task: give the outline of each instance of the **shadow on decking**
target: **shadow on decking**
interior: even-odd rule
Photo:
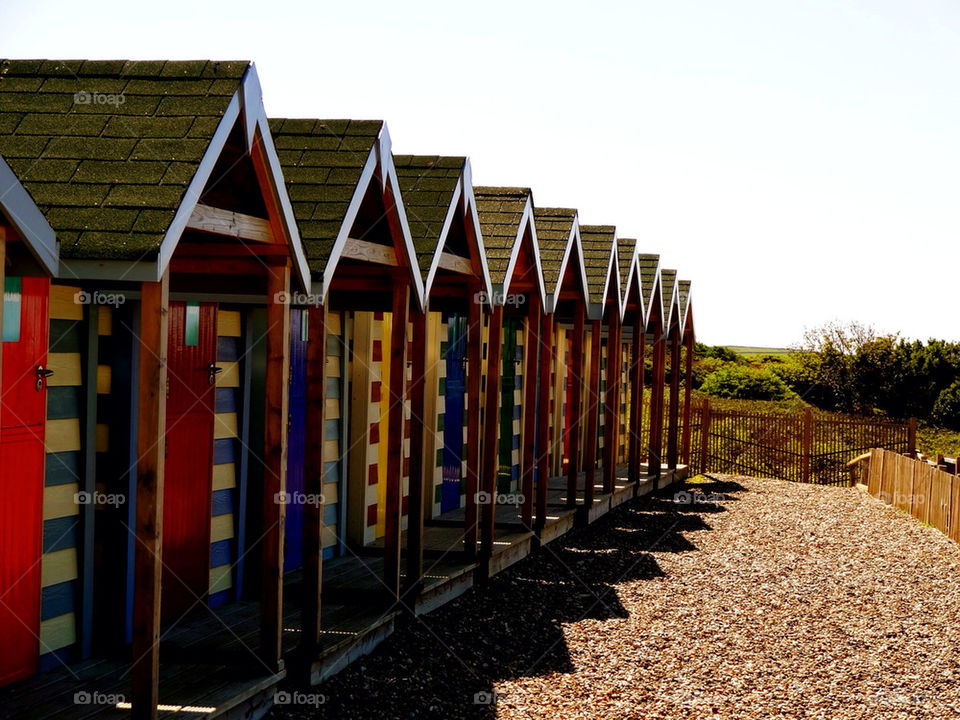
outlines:
[[[694,484],[678,484],[615,509],[587,528],[574,530],[453,602],[398,629],[376,651],[315,688],[298,688],[301,692],[324,696],[319,708],[285,706],[275,707],[270,718],[430,718],[487,718],[497,714],[488,701],[498,680],[573,670],[562,627],[585,619],[603,620],[628,617],[614,589],[620,583],[655,579],[664,575],[652,552],[689,552],[698,549],[683,533],[711,530],[705,518],[723,510],[723,503],[736,499],[730,495],[744,489],[735,483],[706,482]],[[673,496],[680,491],[724,494],[725,500],[717,504],[678,504]]]

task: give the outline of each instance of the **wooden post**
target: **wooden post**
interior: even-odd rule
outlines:
[[[602,321],[598,319],[591,322],[591,360],[589,381],[588,402],[586,417],[587,426],[586,431],[586,442],[584,464],[584,504],[588,509],[592,506],[594,498],[594,490],[596,475],[599,418],[600,408],[600,370]],[[617,311],[612,309],[612,313]]]
[[[632,346],[633,363],[631,375],[631,426],[629,431],[628,468],[628,477],[631,482],[639,481],[643,445],[642,428],[643,402],[645,375],[645,334],[642,319],[638,310],[634,323]]]
[[[619,430],[620,421],[619,416],[620,405],[621,375],[622,331],[619,315],[613,311],[610,316],[607,347],[607,381],[605,391],[605,409],[603,489],[605,493],[612,493],[615,487],[620,435]]]
[[[567,400],[568,430],[569,436],[567,444],[569,451],[567,481],[567,507],[576,506],[576,491],[580,465],[581,421],[582,412],[581,405],[583,390],[583,340],[586,310],[584,303],[578,303],[575,314],[574,324],[569,351],[570,359],[570,369],[568,375]]]
[[[413,328],[412,367],[410,391],[411,399],[408,522],[407,528],[406,593],[407,600],[411,609],[421,586],[423,568],[424,496],[428,473],[424,472],[423,448],[424,444],[425,382],[427,342],[426,335],[426,312],[417,311],[412,316]]]
[[[132,687],[132,717],[136,720],[156,720],[159,695],[159,649],[162,549],[163,490],[165,445],[167,368],[166,364],[169,302],[169,277],[165,272],[159,282],[143,282],[141,286],[139,372],[137,434],[136,538],[134,554],[134,601],[132,647],[133,652]]]
[[[692,363],[694,351],[694,341],[692,332],[685,337],[684,370],[684,393],[683,416],[683,428],[681,452],[682,463],[690,467],[691,440],[692,392]]]
[[[482,561],[488,561],[492,554],[494,538],[496,482],[498,471],[498,434],[501,366],[501,346],[503,319],[503,305],[495,305],[491,313],[488,336],[486,385],[484,417],[485,421],[481,486],[479,495],[480,527],[480,553]]]
[[[303,510],[303,572],[302,623],[301,645],[306,659],[311,660],[316,657],[321,628],[322,554],[323,508],[325,503],[321,500],[324,490],[324,471],[326,460],[324,453],[325,433],[326,382],[327,378],[326,353],[328,330],[328,307],[313,305],[304,311],[308,327],[306,390],[306,432],[305,477],[306,493],[312,496],[313,502],[305,503]]]
[[[539,362],[539,398],[536,452],[537,481],[536,486],[536,530],[541,531],[546,523],[549,478],[550,474],[550,415],[551,369],[554,365],[556,352],[553,340],[554,317],[544,315],[542,319],[543,326]]]
[[[661,474],[661,466],[663,411],[663,398],[665,382],[665,344],[662,333],[662,328],[658,325],[654,327],[653,342],[653,378],[650,403],[650,418],[648,460],[648,474],[658,479]]]
[[[410,289],[410,280],[405,276],[395,278],[393,289],[390,348],[390,376],[388,422],[388,436],[384,541],[384,581],[391,596],[397,600],[400,595],[400,572],[401,538],[404,416],[404,408],[407,344],[407,324]]]
[[[483,327],[480,298],[475,292],[469,301],[468,314],[468,344],[467,348],[468,360],[467,395],[467,448],[465,514],[465,530],[464,534],[465,550],[468,557],[472,558],[476,555],[477,545],[477,494],[479,490],[481,467],[481,419],[482,331]]]
[[[538,353],[542,351],[540,347],[540,325],[541,321],[540,296],[535,292],[528,293],[529,303],[527,322],[527,334],[525,346],[525,366],[523,380],[523,460],[521,482],[521,492],[523,496],[521,519],[523,526],[527,529],[533,529],[533,505],[534,483],[533,479],[536,460],[536,430],[537,414],[536,410],[538,381],[537,377]]]
[[[911,458],[917,458],[917,420],[914,416],[908,419],[908,453]]]
[[[667,447],[667,465],[672,470],[676,470],[678,458],[679,422],[680,373],[681,350],[680,339],[676,331],[670,334],[671,357],[670,364],[671,373],[670,386],[668,434]]]
[[[701,458],[700,473],[704,474],[708,471],[709,439],[711,420],[711,408],[709,399],[705,399],[702,406],[701,413],[701,433],[700,442]]]
[[[273,670],[279,670],[282,654],[283,545],[285,534],[285,503],[280,501],[286,489],[290,333],[290,309],[284,298],[289,298],[290,282],[290,268],[288,260],[284,266],[269,266],[267,274],[267,318],[265,388],[265,428],[263,498],[264,535],[262,539],[262,566],[260,616],[261,653],[263,661]]]
[[[807,483],[810,481],[810,460],[812,452],[813,438],[813,415],[812,410],[808,407],[805,412],[804,419],[802,444],[801,465],[801,474],[802,482]]]

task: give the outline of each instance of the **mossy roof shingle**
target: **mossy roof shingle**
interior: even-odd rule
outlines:
[[[595,225],[580,225],[580,231],[587,281],[587,289],[590,302],[600,304],[603,300],[603,292],[610,266],[611,254],[614,248],[616,232],[615,226]],[[611,278],[610,293],[619,292]]]
[[[270,119],[270,126],[288,193],[295,215],[310,270],[314,273],[323,273],[368,159],[383,129],[383,120]]]
[[[571,240],[571,235],[578,211],[570,208],[534,208],[534,215],[541,265],[545,285],[547,293],[553,293],[560,278],[561,266],[567,247]],[[571,257],[572,263],[577,261]]]
[[[510,259],[531,191],[527,188],[478,186],[473,189],[488,264],[488,269],[492,283],[502,285],[505,279]]]
[[[136,260],[155,258],[167,230],[231,100],[238,89],[250,62],[180,61],[101,61],[1,60],[0,65],[0,154],[45,216],[59,242],[62,259]]]
[[[678,283],[678,298],[680,317],[682,322],[685,322],[686,318],[688,304],[691,285],[691,281],[687,280],[680,280]]]
[[[672,305],[675,301],[674,294],[676,284],[677,270],[666,269],[661,271],[661,280],[664,315],[665,321],[671,314]],[[676,314],[672,317],[676,320]]]
[[[466,162],[466,157],[455,157],[396,155],[393,159],[400,186],[400,190],[421,273],[425,278],[429,271],[457,186],[463,174]]]
[[[623,238],[617,237],[618,253],[618,258],[623,297],[624,305],[627,299],[626,296],[628,289],[634,287],[635,279],[631,278],[630,272],[632,267],[632,262],[636,246],[636,239],[630,238]]]

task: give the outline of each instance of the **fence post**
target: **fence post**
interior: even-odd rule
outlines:
[[[805,412],[803,432],[801,463],[801,477],[803,483],[810,483],[810,460],[812,452],[813,436],[813,415],[812,410],[808,407]]]
[[[916,441],[917,433],[917,418],[911,417],[908,422],[908,455],[912,458],[916,458],[917,445]]]
[[[701,418],[700,429],[701,435],[700,439],[701,443],[701,462],[700,473],[705,474],[708,469],[708,459],[709,437],[711,417],[710,399],[705,399],[701,408]]]

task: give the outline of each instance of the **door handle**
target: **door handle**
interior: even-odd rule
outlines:
[[[223,368],[215,365],[214,363],[210,363],[207,368],[208,376],[208,381],[210,385],[214,385],[216,380],[217,375],[222,372]]]
[[[46,379],[54,375],[54,371],[39,364],[36,369],[36,381],[35,388],[38,392],[43,389]]]

